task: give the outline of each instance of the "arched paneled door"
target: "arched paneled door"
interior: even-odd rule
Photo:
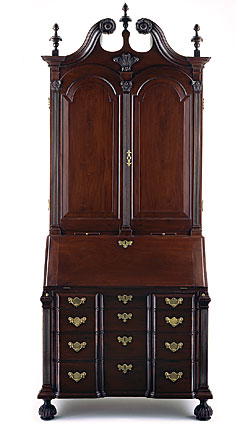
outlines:
[[[180,81],[176,79],[178,73],[173,76],[172,71],[161,66],[161,71],[156,74],[147,70],[145,75],[141,74],[134,83],[135,88],[133,98],[133,191],[132,214],[132,227],[135,232],[169,233],[184,232],[190,231],[192,225],[191,220],[191,166],[192,144],[191,130],[192,114],[192,89],[190,79],[180,72]]]
[[[110,81],[110,76],[105,75],[101,67],[91,67],[79,68],[68,73],[63,80],[62,107],[62,132],[61,136],[62,144],[62,172],[61,176],[62,192],[62,204],[61,227],[63,231],[90,232],[118,231],[120,224],[120,206],[119,202],[120,196],[120,163],[119,159],[120,144],[119,117],[120,101],[115,87]]]

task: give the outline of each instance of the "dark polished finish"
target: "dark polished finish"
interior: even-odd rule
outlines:
[[[130,47],[128,25],[131,20],[127,14],[128,7],[125,3],[123,10],[123,45],[119,51],[111,52],[104,50],[100,43],[101,34],[112,34],[117,26],[111,18],[102,19],[92,26],[82,46],[73,55],[58,56],[59,37],[56,33],[53,39],[56,53],[43,57],[50,67],[51,106],[50,230],[46,247],[44,290],[41,299],[43,307],[43,385],[38,397],[46,401],[39,411],[41,419],[52,419],[57,412],[50,402],[53,398],[98,398],[108,396],[143,396],[151,398],[198,398],[201,402],[194,412],[199,420],[208,420],[213,412],[205,402],[212,397],[208,384],[208,312],[209,298],[205,262],[205,248],[201,225],[202,113],[203,68],[210,58],[198,57],[200,38],[197,31],[195,42],[196,57],[181,56],[170,47],[160,27],[150,19],[142,18],[137,21],[136,28],[140,34],[151,34],[152,46],[148,52],[136,52]]]
[[[57,411],[54,405],[52,405],[50,400],[44,400],[44,404],[39,408],[39,414],[41,418],[41,419],[46,420],[50,420],[54,418],[54,417],[57,413]]]
[[[210,419],[213,413],[212,408],[208,405],[206,400],[202,399],[201,401],[200,399],[200,404],[195,408],[194,413],[197,419],[202,421],[206,421]]]
[[[194,42],[195,49],[194,53],[194,57],[200,57],[200,50],[199,52],[200,42],[204,41],[203,40],[202,38],[198,33],[198,32],[200,29],[199,25],[197,24],[194,26],[195,36],[192,37],[191,42]]]
[[[52,56],[58,56],[59,54],[58,48],[59,46],[59,41],[62,41],[62,38],[58,35],[59,25],[56,23],[55,23],[52,29],[54,30],[54,35],[48,40],[53,42],[54,50],[52,52]]]

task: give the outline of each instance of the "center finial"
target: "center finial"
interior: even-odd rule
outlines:
[[[132,21],[130,17],[128,15],[127,17],[127,12],[129,9],[127,4],[125,3],[123,6],[122,10],[124,11],[124,15],[121,17],[120,22],[123,22],[123,26],[126,31],[128,27],[128,23]]]

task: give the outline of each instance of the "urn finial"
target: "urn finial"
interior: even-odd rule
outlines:
[[[54,35],[48,40],[53,42],[54,50],[52,52],[52,56],[57,56],[59,55],[59,51],[58,49],[59,45],[59,41],[62,41],[62,38],[58,35],[59,25],[56,23],[55,23],[52,29],[54,30]]]
[[[130,17],[128,15],[127,17],[127,12],[129,9],[127,4],[125,2],[122,9],[124,11],[124,15],[121,17],[120,22],[123,22],[123,26],[126,31],[128,27],[128,23],[132,21]]]
[[[200,26],[197,24],[194,26],[195,36],[192,37],[191,42],[194,42],[194,46],[195,48],[194,53],[194,57],[200,57],[200,53],[199,46],[200,48],[200,43],[204,41],[203,40],[202,38],[198,33],[199,30],[200,32]]]

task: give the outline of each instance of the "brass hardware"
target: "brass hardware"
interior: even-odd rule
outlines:
[[[183,374],[183,372],[177,372],[179,373],[174,372],[168,373],[169,372],[165,372],[165,377],[166,379],[170,379],[172,382],[176,382],[178,379],[182,378]]]
[[[203,212],[204,205],[204,201],[202,199],[201,204],[201,211]]]
[[[132,319],[133,314],[131,313],[127,313],[129,314],[125,313],[121,314],[122,313],[118,313],[117,316],[118,318],[123,320],[124,323],[126,323],[128,319]]]
[[[48,212],[50,209],[50,199],[48,199]]]
[[[49,293],[46,293],[45,296],[48,297],[49,295]]]
[[[77,317],[73,318],[72,317],[68,317],[68,321],[76,327],[78,327],[82,324],[86,324],[85,323],[87,319],[87,317],[83,317],[81,318]]]
[[[205,101],[203,97],[202,102],[202,109],[204,110],[205,105]]]
[[[182,297],[178,298],[178,299],[174,297],[170,299],[167,297],[165,298],[165,302],[168,306],[169,305],[174,308],[183,303],[183,299]]]
[[[176,352],[183,347],[183,343],[182,342],[176,343],[177,342],[168,343],[170,342],[165,342],[165,345],[166,349],[170,349],[174,354]]]
[[[207,295],[204,293],[202,293],[202,297],[205,297]]]
[[[119,240],[118,242],[119,246],[121,246],[126,249],[127,248],[130,246],[132,246],[133,242],[134,241],[129,240],[131,241],[123,240]]]
[[[170,326],[175,327],[179,325],[180,323],[181,325],[183,321],[183,317],[178,318],[174,317],[170,318],[169,317],[165,317],[165,321],[166,323],[172,325]]]
[[[81,373],[79,372],[74,372],[76,373],[70,372],[68,372],[69,379],[70,378],[72,378],[77,384],[82,378],[83,380],[86,376],[87,374],[85,371]]]
[[[127,165],[127,166],[131,166],[132,162],[132,153],[129,149],[126,153]]]
[[[50,105],[51,101],[50,103],[50,98],[48,96],[48,106],[50,110]]]
[[[127,304],[129,302],[127,301],[132,301],[133,297],[132,295],[119,295],[117,296],[118,300],[123,302],[123,304]]]
[[[133,366],[132,364],[126,364],[124,363],[123,365],[119,364],[118,363],[117,368],[125,374],[130,370],[132,370]]]
[[[81,342],[75,341],[77,342],[72,343],[74,342],[68,342],[69,349],[70,348],[71,348],[76,352],[78,353],[81,349],[85,348],[87,344],[87,342],[84,342],[86,341],[79,343]]]
[[[133,336],[126,337],[128,336],[122,336],[124,337],[118,336],[117,339],[120,344],[121,342],[123,346],[127,346],[128,343],[131,343],[133,338],[131,337]]]
[[[68,297],[68,302],[74,306],[75,307],[79,307],[80,305],[85,303],[86,299],[85,297],[80,298],[78,297],[73,298],[73,299],[70,297]]]

